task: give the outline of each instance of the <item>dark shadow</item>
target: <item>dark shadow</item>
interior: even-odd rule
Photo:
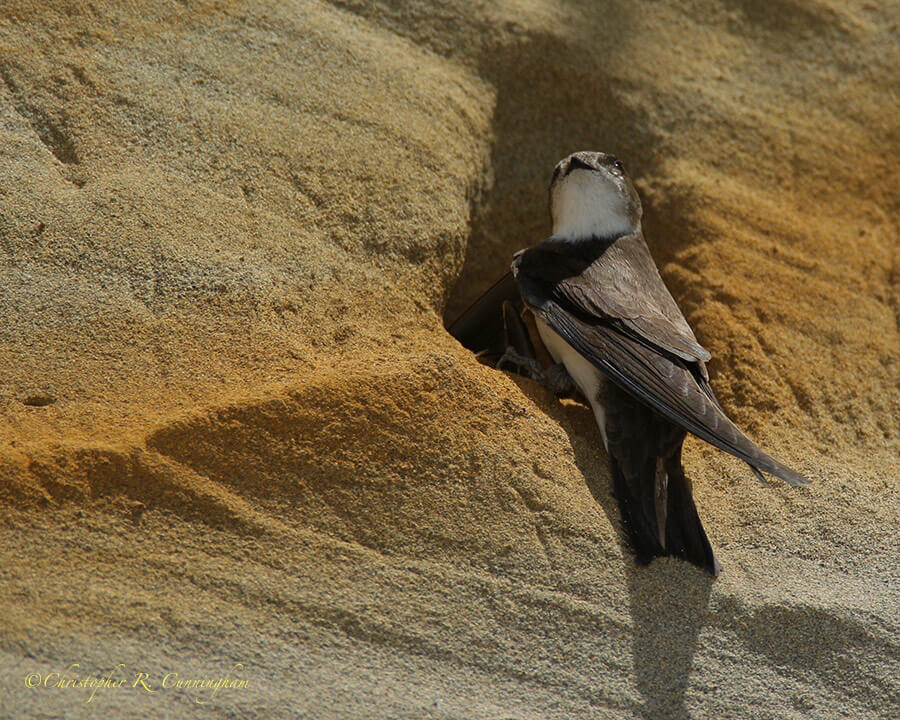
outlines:
[[[602,447],[592,411],[585,406],[567,402],[554,416],[569,436],[578,466],[591,493],[616,528],[622,545],[632,618],[634,625],[632,644],[636,682],[644,700],[643,714],[649,720],[690,718],[684,702],[700,631],[707,621],[709,598],[714,578],[684,561],[666,558],[656,560],[646,567],[637,564],[622,526],[620,511],[613,495],[607,457]]]
[[[700,632],[709,619],[708,603],[714,578],[684,561],[668,559],[655,560],[649,567],[632,567],[627,570],[632,617],[635,627],[632,641],[635,677],[644,700],[643,713],[647,720],[670,718],[674,720],[687,720],[690,716],[685,705],[685,695],[692,670]]]
[[[555,164],[571,152],[587,149],[608,151],[619,157],[635,180],[655,173],[657,139],[646,129],[652,125],[627,99],[629,88],[616,83],[608,70],[614,59],[602,52],[586,56],[583,42],[562,40],[558,37],[524,36],[519,43],[486,54],[478,70],[497,87],[497,105],[494,118],[495,140],[491,156],[495,184],[473,211],[472,231],[465,266],[446,306],[445,320],[452,320],[508,269],[513,252],[543,240],[551,231],[546,190]],[[592,412],[585,406],[568,402],[562,404],[541,387],[524,378],[517,382],[524,392],[558,422],[568,435],[578,464],[589,489],[620,534],[635,634],[632,641],[636,682],[644,699],[643,714],[650,718],[689,718],[684,701],[700,631],[705,622],[713,577],[687,563],[668,559],[657,560],[645,567],[637,566],[622,528],[618,505],[613,495],[607,460]],[[670,197],[665,208],[658,208],[644,197],[644,225],[651,249],[661,267],[689,239],[689,233],[662,232],[662,217],[671,228],[677,210]],[[628,18],[621,11],[612,13],[601,33],[628,36]],[[598,38],[598,47],[613,47],[610,38]]]
[[[535,244],[550,234],[547,188],[554,167],[559,160],[576,150],[600,150],[617,155],[635,180],[656,174],[658,138],[648,129],[652,126],[642,108],[629,101],[632,89],[611,72],[617,61],[610,53],[611,38],[597,36],[597,53],[586,53],[584,43],[554,36],[524,35],[516,43],[487,51],[479,65],[479,73],[497,87],[497,101],[493,123],[495,138],[491,154],[492,186],[472,209],[472,229],[464,267],[445,307],[445,322],[451,322],[508,269],[514,251]],[[669,232],[648,233],[648,240],[660,266],[673,255],[671,244],[681,242]],[[628,20],[623,10],[610,11],[612,22],[597,31],[602,35],[628,37]],[[654,228],[658,214],[652,204],[644,197],[644,226]],[[653,236],[664,238],[664,247],[654,246]]]
[[[476,63],[478,75],[494,85],[497,99],[493,121],[494,138],[489,169],[494,184],[473,205],[471,234],[463,270],[445,305],[444,323],[450,323],[508,270],[513,252],[543,240],[550,232],[547,190],[553,168],[560,159],[577,150],[600,150],[617,155],[641,191],[643,178],[661,178],[655,109],[636,104],[637,91],[621,79],[635,49],[628,40],[635,34],[628,4],[594,0],[575,7],[593,22],[583,22],[552,35],[529,32],[502,35],[502,44],[483,36]],[[700,630],[706,621],[712,578],[685,562],[665,559],[637,567],[622,529],[618,506],[612,494],[607,460],[591,410],[582,405],[560,402],[531,380],[514,377],[521,390],[565,429],[588,487],[620,534],[634,627],[633,650],[636,681],[645,701],[640,711],[648,718],[688,718],[684,700]],[[692,234],[683,220],[685,200],[667,193],[641,193],[644,210],[643,225],[652,254],[661,268],[691,241]],[[363,12],[355,3],[347,7],[425,45],[438,54],[452,54],[440,39],[443,18],[434,17],[428,33],[405,25],[402,14],[392,2],[382,11]],[[669,282],[676,300],[682,300],[682,288]]]
[[[714,577],[682,560],[659,558],[646,567],[637,564],[624,531],[618,506],[613,494],[607,456],[603,448],[592,411],[585,405],[571,401],[560,402],[535,382],[516,376],[515,381],[526,395],[559,424],[569,437],[578,467],[590,492],[617,530],[623,553],[631,614],[634,625],[632,643],[635,680],[645,703],[640,711],[647,720],[687,720],[690,716],[685,705],[685,695],[692,670],[700,632],[709,620],[709,601]]]
[[[638,184],[643,176],[656,174],[657,142],[641,109],[628,103],[629,88],[618,82],[612,69],[619,60],[608,51],[614,47],[628,48],[612,38],[629,36],[627,10],[611,8],[605,26],[597,29],[597,54],[586,54],[583,40],[527,35],[517,43],[486,52],[478,71],[498,88],[494,121],[495,139],[491,157],[494,184],[479,206],[473,208],[473,225],[465,265],[446,307],[445,321],[451,321],[508,270],[513,252],[539,242],[550,233],[547,188],[554,164],[573,151],[585,149],[603,150],[617,155]],[[687,563],[668,559],[657,560],[645,567],[637,566],[622,527],[619,509],[613,494],[607,459],[592,412],[585,406],[569,402],[562,404],[537,384],[517,378],[518,386],[565,429],[589,490],[618,530],[623,547],[634,628],[633,650],[636,681],[644,699],[643,714],[648,718],[689,718],[684,701],[700,631],[705,623],[713,578]],[[658,208],[644,196],[644,224],[651,250],[660,266],[671,260],[691,234],[668,231],[676,224],[678,199],[667,198],[665,208]]]

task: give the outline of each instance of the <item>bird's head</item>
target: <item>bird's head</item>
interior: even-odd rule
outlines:
[[[640,227],[642,208],[637,192],[622,165],[614,156],[599,152],[583,151],[574,153],[561,161],[556,165],[550,187],[550,209],[554,236],[575,240],[592,237],[616,237],[637,231]]]

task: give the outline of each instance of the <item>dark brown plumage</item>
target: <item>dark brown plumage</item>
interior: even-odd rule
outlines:
[[[558,334],[615,383],[671,421],[752,466],[798,486],[809,481],[762,451],[729,420],[713,395],[705,364],[710,354],[700,346],[657,272],[640,231],[612,240],[600,238],[572,243],[551,238],[517,255],[512,265],[524,303]]]
[[[602,153],[580,152],[558,163],[551,182],[551,212],[554,222],[554,236],[514,255],[510,276],[505,276],[449,328],[465,345],[494,360],[501,344],[508,345],[497,366],[517,367],[559,393],[566,385],[579,387],[593,409],[609,453],[615,494],[633,547],[642,563],[662,554],[681,557],[716,574],[720,568],[699,517],[681,461],[682,444],[688,431],[746,462],[761,480],[765,471],[797,486],[809,481],[761,450],[734,425],[717,402],[705,367],[710,355],[697,340],[660,276],[640,229],[640,198],[618,159]],[[538,331],[558,366],[542,369],[519,331],[498,336],[497,324],[510,324],[513,286],[518,288],[522,305],[535,315]]]

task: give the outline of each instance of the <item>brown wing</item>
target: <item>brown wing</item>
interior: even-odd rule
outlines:
[[[607,298],[607,286],[591,284],[613,276],[622,255],[605,260],[602,255],[617,243],[600,240],[564,245],[552,239],[517,255],[512,269],[525,303],[582,355],[626,391],[690,432],[755,467],[775,475],[792,484],[805,484],[807,480],[762,451],[727,418],[708,388],[703,363],[710,356],[696,342],[689,330],[685,334],[672,314],[668,301],[678,310],[667,290],[665,302],[654,282],[663,283],[656,272],[641,298],[640,281],[643,261],[640,257],[622,274],[626,278]],[[627,262],[635,257],[634,244],[621,246]],[[657,300],[662,306],[654,309]]]
[[[596,316],[614,322],[625,331],[685,360],[707,362],[711,355],[699,343],[661,278],[640,231],[613,240],[595,239],[575,243],[550,238],[527,252],[526,270],[538,268],[546,280],[553,282],[553,296]]]

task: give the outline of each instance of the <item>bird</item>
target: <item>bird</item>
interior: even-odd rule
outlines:
[[[501,369],[510,369],[538,381],[557,395],[580,394],[590,405],[609,459],[613,489],[628,538],[639,563],[647,564],[659,556],[677,556],[717,576],[722,571],[695,506],[691,483],[682,464],[682,447],[688,432],[744,461],[762,482],[766,472],[798,487],[809,480],[764,452],[729,419],[714,395],[707,368],[711,353],[702,347],[661,277],[643,235],[641,200],[622,163],[612,154],[580,150],[555,165],[548,193],[553,234],[534,246],[514,253],[509,272],[449,328],[467,347],[478,348]],[[531,313],[540,340],[554,362],[548,368],[538,361],[521,318]]]

